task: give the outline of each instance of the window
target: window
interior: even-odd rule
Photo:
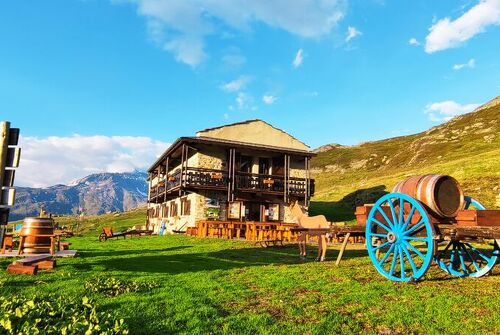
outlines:
[[[168,208],[167,204],[163,204],[162,207],[162,217],[168,217]]]
[[[267,158],[259,158],[259,174],[270,174],[269,167],[270,169],[269,159]]]
[[[243,154],[240,158],[239,165],[240,163],[239,170],[240,172],[251,173],[252,171],[252,166],[253,164],[252,157],[248,156],[243,156]]]
[[[170,204],[170,213],[171,217],[174,217],[178,215],[178,205],[174,202],[176,201],[172,201]]]
[[[191,200],[190,200],[186,198],[182,198],[181,201],[181,215],[190,215]]]

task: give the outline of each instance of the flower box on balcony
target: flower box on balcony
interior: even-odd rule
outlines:
[[[274,180],[272,179],[265,179],[264,178],[263,183],[267,185],[272,185],[274,184]]]
[[[212,178],[210,179],[222,179],[223,177],[222,173],[211,173],[210,177]]]

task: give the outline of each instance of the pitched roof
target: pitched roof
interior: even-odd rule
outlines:
[[[219,126],[210,128],[207,128],[196,132],[196,134],[215,130],[227,127],[231,127],[232,126],[248,124],[256,122],[261,122],[287,135],[309,148],[311,147],[305,143],[282,129],[275,127],[267,122],[261,119],[249,119],[251,120],[247,120],[229,124]]]

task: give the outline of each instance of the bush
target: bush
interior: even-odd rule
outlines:
[[[31,299],[18,296],[12,296],[8,298],[0,296],[0,334],[61,334],[65,335],[76,334],[83,334],[87,335],[100,334],[104,335],[121,334],[128,334],[128,329],[123,319],[115,320],[111,314],[97,311],[92,300],[86,297],[75,299],[69,299],[65,297],[60,297],[52,296],[45,298],[40,298],[36,297]]]
[[[149,291],[160,286],[155,282],[149,282],[123,281],[113,277],[96,277],[91,280],[87,281],[84,285],[85,289],[96,293],[100,293],[108,297],[114,297],[124,293],[144,291]]]

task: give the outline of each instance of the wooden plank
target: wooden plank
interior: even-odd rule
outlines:
[[[350,233],[347,233],[344,238],[344,240],[342,244],[341,248],[337,257],[337,259],[335,265],[338,266],[342,258],[344,252],[346,248],[350,235]]]
[[[14,263],[11,264],[7,266],[7,272],[14,274],[19,274],[36,275],[38,270],[38,266],[36,265],[27,265],[27,266]]]
[[[56,266],[56,260],[46,260],[39,262],[36,264],[38,267],[38,269],[54,269]]]
[[[23,265],[25,266],[28,265],[31,265],[42,261],[49,260],[52,258],[50,255],[40,255],[38,256],[33,256],[27,257],[23,259],[18,260],[13,263]]]
[[[457,239],[466,238],[479,238],[496,239],[500,239],[500,227],[492,226],[491,227],[485,226],[463,226],[447,224],[436,225],[438,231],[441,236],[445,237],[449,237],[451,236]]]

